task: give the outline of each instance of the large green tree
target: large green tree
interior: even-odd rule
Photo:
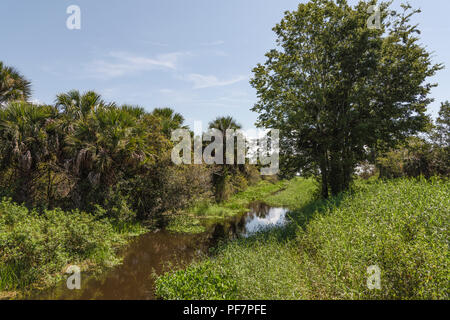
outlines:
[[[251,84],[256,88],[259,100],[251,110],[259,112],[258,126],[281,129],[281,169],[284,174],[293,174],[299,171],[320,174],[323,197],[341,192],[349,187],[355,167],[369,156],[369,150],[377,152],[393,146],[412,134],[424,129],[429,120],[425,113],[427,106],[432,100],[427,96],[434,85],[426,82],[427,78],[434,75],[442,66],[432,64],[429,52],[419,44],[419,29],[409,21],[418,10],[414,10],[408,5],[403,5],[400,13],[388,11],[390,3],[381,3],[380,28],[369,28],[367,22],[370,17],[369,8],[375,1],[368,2],[360,1],[354,8],[344,0],[312,0],[307,3],[299,5],[296,11],[286,13],[281,22],[274,27],[278,48],[266,53],[267,61],[256,66]]]

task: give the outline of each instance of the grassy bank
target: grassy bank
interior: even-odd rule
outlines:
[[[238,240],[222,245],[211,258],[193,264],[185,270],[165,274],[157,280],[157,294],[164,299],[215,299],[219,298],[238,299],[448,299],[449,275],[448,229],[450,213],[450,187],[448,182],[435,180],[431,182],[412,180],[358,182],[353,192],[325,201],[313,200],[314,186],[307,180],[295,179],[287,184],[285,190],[266,199],[271,205],[288,206],[292,210],[290,216],[294,222],[285,227],[262,232],[250,238]],[[381,271],[381,290],[369,290],[367,286],[367,267],[377,265]]]
[[[26,207],[13,203],[8,200],[2,200],[0,204],[0,296],[7,297],[30,289],[47,287],[61,280],[68,265],[77,265],[83,270],[98,271],[105,267],[109,267],[121,262],[116,253],[118,248],[126,243],[127,238],[146,232],[144,228],[136,224],[117,223],[112,220],[104,219],[99,220],[93,215],[77,211],[67,212],[57,209],[40,213],[28,210]]]
[[[219,204],[205,201],[200,202],[178,214],[173,215],[169,217],[169,223],[166,229],[173,232],[194,233],[200,233],[205,231],[204,225],[199,220],[209,220],[209,222],[213,222],[247,212],[249,204],[255,201],[271,198],[280,191],[291,187],[291,183],[284,181],[271,182],[264,180],[255,185],[248,187],[245,191],[235,194],[226,202]],[[288,200],[293,201],[294,197]]]

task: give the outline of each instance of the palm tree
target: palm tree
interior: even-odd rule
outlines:
[[[225,201],[227,197],[227,181],[229,176],[237,166],[231,165],[222,164],[217,167],[213,174],[213,182],[215,189],[215,197],[217,202]],[[226,130],[238,130],[242,128],[242,127],[233,117],[229,116],[219,117],[209,123],[209,129],[218,129],[222,134],[223,140],[222,144],[223,148],[223,159],[225,162],[226,156]],[[236,148],[233,152],[235,153]]]
[[[242,126],[238,123],[236,121],[233,117],[229,116],[224,116],[226,117],[218,117],[214,120],[209,123],[209,129],[217,129],[222,133],[223,141],[223,159],[225,163],[226,151],[226,131],[229,130],[238,130],[242,129]],[[235,146],[235,150],[233,151],[236,157],[236,144]]]
[[[0,106],[12,101],[21,100],[26,101],[30,97],[31,93],[31,82],[25,79],[15,68],[11,67],[4,66],[3,62],[0,61]]]
[[[90,115],[97,107],[106,104],[102,99],[100,95],[93,91],[89,91],[82,94],[77,90],[73,90],[68,92],[57,95],[55,103],[58,108],[61,109],[63,114],[68,117],[72,120],[84,119]]]
[[[238,123],[236,121],[232,116],[226,116],[224,117],[218,117],[214,120],[209,123],[209,129],[213,129],[214,128],[219,130],[225,135],[226,130],[230,129],[235,130],[242,129],[242,126]]]
[[[146,139],[148,133],[141,120],[137,115],[141,114],[138,108],[122,107],[101,104],[89,115],[77,120],[74,124],[72,129],[66,138],[66,150],[70,155],[74,173],[82,179],[86,179],[94,186],[101,184],[106,187],[114,184],[121,174],[137,167],[148,159],[150,152],[147,147],[148,139]]]
[[[157,108],[153,110],[152,115],[160,119],[161,123],[162,130],[165,135],[170,138],[172,131],[178,129],[183,128],[187,128],[186,126],[182,126],[185,120],[181,114],[177,113],[171,108]]]
[[[77,162],[79,166],[83,157],[78,154],[74,154],[74,149],[67,142],[76,135],[80,136],[82,131],[83,137],[79,137],[82,139],[87,139],[88,135],[91,139],[95,135],[95,131],[90,119],[91,119],[96,109],[106,105],[99,94],[93,91],[90,91],[83,93],[77,90],[73,90],[66,93],[63,93],[56,96],[55,105],[60,111],[59,128],[62,137],[64,137],[62,143],[63,157],[75,166]],[[74,133],[75,129],[77,129],[79,133]]]
[[[105,102],[100,95],[92,91],[87,92],[82,94],[76,90],[56,96],[56,105],[61,112],[60,130],[64,137],[64,156],[67,167],[78,182],[73,194],[78,206],[89,206],[89,202],[96,202],[104,196],[108,189],[113,187],[125,176],[131,177],[150,163],[158,152],[157,142],[152,138],[155,136],[151,121],[157,126],[157,120],[153,117],[149,118],[142,107],[125,105],[119,107],[112,103]]]
[[[19,185],[21,198],[17,201],[25,201],[29,199],[32,192],[33,176],[33,172],[36,172],[39,165],[49,160],[52,156],[54,145],[51,139],[53,132],[52,124],[57,117],[57,109],[51,106],[35,105],[18,101],[9,103],[5,108],[0,110],[0,169],[11,169],[11,176]]]

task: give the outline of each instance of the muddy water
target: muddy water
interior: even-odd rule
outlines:
[[[169,264],[181,267],[186,265],[198,256],[207,254],[209,249],[217,245],[218,241],[241,237],[247,237],[258,230],[272,227],[286,223],[286,209],[280,208],[272,208],[262,203],[254,203],[250,208],[250,212],[241,216],[232,218],[226,221],[209,225],[206,232],[196,235],[171,233],[163,230],[146,234],[134,240],[123,252],[124,259],[122,264],[99,276],[81,275],[81,290],[68,290],[65,280],[55,287],[47,290],[38,292],[30,296],[29,299],[136,299],[142,300],[155,299],[153,273],[158,275],[164,272]]]

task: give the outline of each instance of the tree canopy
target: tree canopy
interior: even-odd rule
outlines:
[[[18,100],[26,100],[30,97],[31,93],[31,82],[29,81],[14,68],[6,66],[0,60],[0,106],[8,102]]]

